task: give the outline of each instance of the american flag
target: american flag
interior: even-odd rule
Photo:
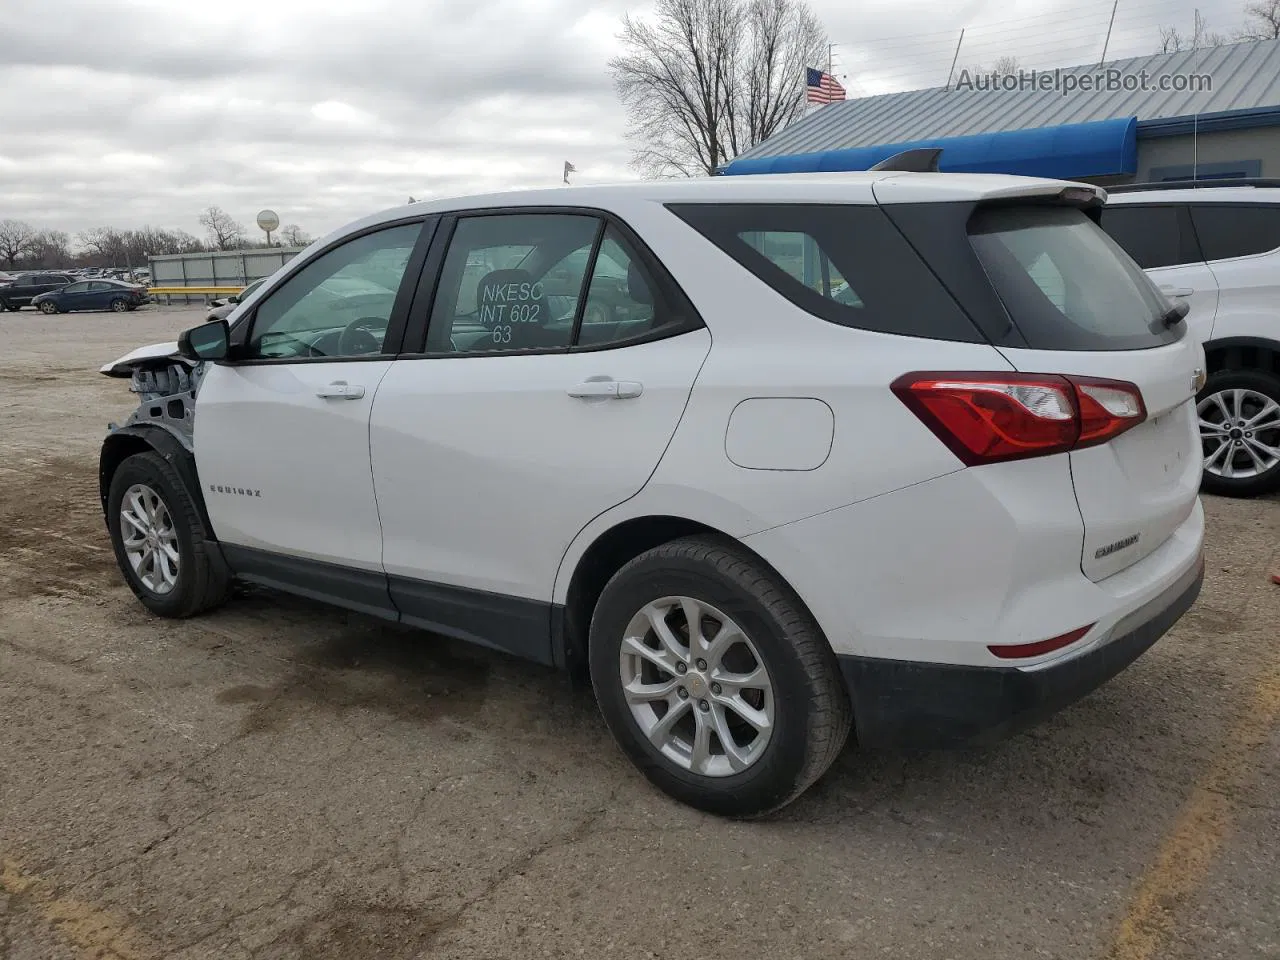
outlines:
[[[828,104],[835,101],[846,99],[846,91],[830,74],[814,68],[807,68],[806,97],[808,103]]]

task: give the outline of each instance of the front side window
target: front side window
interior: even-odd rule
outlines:
[[[89,291],[91,288],[91,284],[80,282],[82,283],[76,283],[65,286],[64,292],[69,294],[82,293]]]
[[[410,223],[359,236],[317,257],[277,287],[257,308],[243,356],[247,359],[339,358],[382,353],[394,303],[422,224]]]
[[[1009,314],[1030,344],[1037,349],[1093,350],[1140,349],[1178,340],[1181,331],[1162,322],[1169,305],[1143,271],[1113,239],[1077,208],[1027,206],[1023,207],[994,207],[976,212],[969,224],[970,242]]]

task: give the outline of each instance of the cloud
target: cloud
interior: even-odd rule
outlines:
[[[617,104],[607,66],[623,12],[644,12],[623,0],[594,1],[588,9],[569,0],[508,0],[452,4],[414,0],[220,0],[211,4],[151,0],[5,0],[5,56],[0,63],[0,215],[73,232],[97,225],[178,227],[199,234],[198,212],[218,203],[246,225],[266,206],[315,235],[406,199],[560,183],[564,160],[575,163],[578,183],[631,178],[625,118]],[[1061,54],[1073,37],[1086,47],[1100,40],[1111,0],[1086,0],[1081,8],[1063,0],[1035,0],[1016,9],[1024,25],[999,27],[1005,9],[990,0],[963,0],[943,12],[930,0],[874,0],[854,7],[832,0],[812,2],[837,45],[835,59],[853,94],[943,83],[961,24],[996,23],[986,35],[971,27],[973,57],[991,60],[1014,38],[1030,53]],[[1135,16],[1116,25],[1143,45],[1156,26]],[[1035,15],[1065,28],[1048,34]]]

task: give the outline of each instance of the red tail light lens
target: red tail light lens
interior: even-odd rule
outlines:
[[[1146,419],[1146,409],[1140,392],[1134,384],[1120,382],[1074,377],[1070,379],[1076,388],[1081,420],[1081,433],[1076,445],[1079,448],[1105,443]]]
[[[1042,456],[1104,443],[1145,420],[1146,412],[1139,389],[1131,383],[1069,376],[1010,373],[955,373],[921,372],[900,376],[890,388],[967,466]]]

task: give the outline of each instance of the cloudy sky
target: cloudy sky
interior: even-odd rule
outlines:
[[[424,0],[5,0],[0,5],[5,54],[0,65],[0,215],[71,232],[98,225],[178,227],[199,234],[199,209],[217,203],[247,225],[264,206],[316,236],[363,214],[415,198],[557,183],[565,159],[578,166],[577,183],[631,178],[625,117],[616,103],[607,69],[622,12],[647,9],[625,0],[508,0],[451,4]],[[960,27],[966,27],[960,65],[989,64],[1003,54],[1016,55],[1025,68],[1096,61],[1112,10],[1112,0],[862,0],[810,0],[835,44],[835,69],[854,97],[945,83]],[[1160,24],[1175,23],[1188,32],[1197,5],[1213,28],[1229,34],[1242,20],[1237,0],[1120,0],[1108,59],[1153,53]]]

